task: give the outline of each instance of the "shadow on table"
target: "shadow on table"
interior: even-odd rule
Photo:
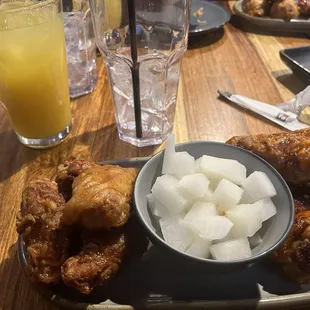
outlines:
[[[303,79],[296,75],[297,74],[291,73],[279,74],[279,72],[272,72],[272,74],[277,80],[279,82],[283,85],[293,93],[296,94],[300,92],[305,89],[308,85],[308,83]]]
[[[79,145],[81,144],[90,148],[91,158],[101,161],[112,159],[121,159],[134,157],[138,157],[151,156],[154,151],[158,146],[151,146],[139,148],[123,141],[119,137],[117,129],[116,124],[111,124],[94,131],[86,132],[76,137],[73,137],[64,143],[70,144],[71,143]]]
[[[39,151],[28,148],[22,145],[18,140],[16,135],[14,131],[8,131],[0,133],[0,141],[1,145],[0,150],[0,164],[1,168],[0,173],[0,183],[13,175],[20,170],[23,165],[30,161],[34,160],[38,154]]]
[[[189,37],[188,48],[189,49],[196,49],[209,46],[221,40],[224,34],[224,28],[220,28],[209,32],[200,34],[196,34],[192,36]]]

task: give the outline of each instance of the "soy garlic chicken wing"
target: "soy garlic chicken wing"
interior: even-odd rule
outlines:
[[[299,11],[298,6],[295,0],[279,0],[272,4],[270,11],[270,15],[272,18],[276,18],[288,20],[293,19],[299,17]]]
[[[98,166],[97,164],[88,161],[75,159],[76,158],[71,158],[63,164],[59,165],[58,168],[56,179],[60,193],[63,194],[63,195],[67,202],[72,196],[72,184],[74,179],[83,171],[88,168]]]
[[[64,213],[64,219],[67,224],[78,223],[89,229],[97,229],[123,226],[128,220],[130,213],[130,204],[132,197],[134,182],[137,174],[137,170],[133,168],[123,168],[119,166],[106,165],[89,168],[81,172],[79,176],[74,179],[73,184],[73,193],[72,197],[67,203]]]
[[[61,269],[62,279],[65,284],[74,288],[84,294],[89,294],[94,288],[104,284],[114,276],[118,271],[123,261],[128,248],[128,239],[126,233],[122,230],[113,228],[111,231],[103,230],[97,231],[95,232],[85,231],[82,236],[83,240],[83,246],[82,250],[78,255],[71,257],[62,265]]]
[[[243,12],[251,16],[261,17],[265,17],[267,15],[268,9],[268,1],[266,0],[244,0],[242,4],[242,6]]]
[[[296,214],[294,224],[289,236],[282,247],[274,254],[274,257],[277,262],[281,263],[284,271],[289,276],[294,280],[299,283],[310,283],[310,210],[304,210]]]
[[[234,137],[227,141],[227,143],[246,149],[258,155],[263,158],[278,170],[279,172],[288,183],[305,186],[310,185],[310,129],[306,129],[288,133],[266,134],[248,136]]]
[[[30,183],[23,192],[21,208],[17,216],[17,232],[22,235],[27,249],[27,267],[30,275],[35,281],[47,284],[57,283],[60,279],[60,267],[67,257],[68,241],[68,230],[63,225],[62,217],[65,204],[65,200],[58,192],[56,183],[46,179],[42,179]]]

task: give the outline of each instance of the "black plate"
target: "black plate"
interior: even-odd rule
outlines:
[[[192,0],[191,6],[190,21],[190,27],[189,32],[191,35],[198,34],[215,30],[220,28],[230,21],[231,16],[227,9],[220,5],[210,2],[206,0]],[[199,18],[202,21],[199,23],[198,18],[194,16],[194,14],[199,8],[204,8],[204,15]],[[206,23],[200,23],[205,21]]]
[[[164,253],[160,252],[150,244],[149,248],[142,258],[135,258],[130,261],[119,275],[105,286],[96,288],[89,296],[82,295],[70,288],[63,285],[58,285],[48,288],[38,286],[34,287],[52,303],[63,309],[86,310],[122,310],[145,309],[171,309],[175,310],[186,309],[252,309],[278,310],[295,308],[310,305],[310,285],[298,285],[286,280],[279,266],[267,261],[241,271],[227,274],[208,274],[198,265],[185,265]],[[103,162],[99,164],[117,164],[124,167],[134,167],[140,170],[149,158],[134,158],[130,159]],[[26,275],[27,253],[21,236],[18,240],[18,257],[21,266]]]
[[[280,55],[281,59],[285,62],[287,66],[291,68],[293,72],[299,75],[310,83],[310,46],[302,46],[304,47],[284,49],[280,51]]]
[[[301,19],[303,18],[288,20],[290,21],[276,18],[264,17],[254,17],[247,14],[243,12],[242,6],[243,0],[238,0],[235,4],[234,9],[235,13],[242,21],[244,23],[249,26],[258,31],[264,31],[270,33],[289,33],[293,35],[296,34],[304,33],[308,34],[310,31],[310,19]]]

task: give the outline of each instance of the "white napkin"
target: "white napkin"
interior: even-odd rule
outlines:
[[[295,98],[288,102],[277,105],[272,105],[239,95],[235,95],[231,93],[223,91],[217,91],[220,95],[242,107],[250,110],[291,131],[307,128],[310,126],[301,122],[300,118],[302,114],[305,110],[305,108],[309,108],[309,121],[305,123],[310,124],[310,85],[302,92],[298,94]],[[302,117],[304,122],[305,117]]]

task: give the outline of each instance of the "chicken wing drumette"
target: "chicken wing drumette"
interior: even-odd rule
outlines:
[[[310,130],[308,129],[287,133],[286,132],[274,134],[234,137],[227,141],[227,143],[246,149],[258,155],[263,158],[276,168],[286,181],[291,184],[299,186],[305,186],[310,185]]]
[[[63,195],[66,201],[68,201],[72,196],[72,184],[74,179],[78,176],[79,176],[82,171],[91,167],[95,167],[99,165],[92,162],[87,161],[83,160],[79,160],[72,157],[72,158],[64,162],[65,163],[60,165],[59,164],[56,178],[56,182],[58,183],[59,192]]]
[[[130,204],[132,197],[134,182],[137,174],[137,170],[133,168],[123,168],[119,166],[106,165],[86,169],[79,174],[74,180],[72,185],[73,191],[72,197],[67,203],[64,213],[64,220],[69,225],[74,223],[78,223],[89,229],[96,229],[116,227],[120,227],[126,223],[130,214]]]
[[[269,7],[269,3],[268,0],[245,0],[242,2],[242,6],[243,12],[251,16],[262,17],[263,17],[267,16]]]
[[[60,268],[63,262],[67,259],[68,241],[68,230],[63,224],[62,217],[65,206],[65,200],[58,192],[56,183],[46,179],[42,179],[31,183],[27,186],[23,193],[21,208],[17,216],[17,232],[22,235],[27,249],[27,267],[30,275],[35,281],[46,284],[57,283],[60,279]]]

